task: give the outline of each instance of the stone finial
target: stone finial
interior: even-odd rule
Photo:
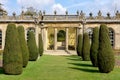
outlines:
[[[119,15],[119,11],[117,10],[116,12],[116,16],[118,16]]]
[[[102,16],[102,13],[99,9],[98,16]]]
[[[58,14],[57,13],[56,9],[54,12],[54,15]]]
[[[79,10],[78,9],[76,13],[77,13],[78,16],[79,14]]]
[[[14,11],[12,15],[15,16],[16,16],[16,13]]]
[[[39,12],[39,15],[42,15],[41,9]]]
[[[110,13],[108,11],[107,16],[108,17],[110,17]]]
[[[45,9],[43,12],[43,15],[45,15]]]
[[[23,16],[24,12],[23,9],[21,13]]]
[[[84,14],[82,10],[81,9],[80,15],[83,15]]]
[[[85,17],[85,13],[84,15],[83,11],[80,12],[80,17],[83,18]]]
[[[89,16],[92,17],[93,15],[92,11],[91,13],[90,11]]]
[[[66,15],[68,15],[68,11],[66,11]]]

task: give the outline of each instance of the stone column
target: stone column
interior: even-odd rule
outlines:
[[[66,29],[66,41],[65,39],[66,43],[65,48],[67,52],[68,50],[68,26]]]
[[[38,47],[39,43],[38,45],[39,41],[39,30],[38,25],[35,24],[35,35],[37,47]]]
[[[54,28],[54,50],[57,50],[57,28]]]
[[[47,28],[41,28],[42,37],[43,41],[43,44],[44,50],[47,50]]]

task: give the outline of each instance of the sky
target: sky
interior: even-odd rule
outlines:
[[[65,11],[68,11],[69,14],[76,14],[77,9],[79,11],[83,10],[82,11],[87,15],[89,15],[90,11],[91,13],[92,11],[93,15],[97,15],[97,14],[100,9],[103,14],[104,15],[105,15],[109,12],[112,14],[110,15],[115,15],[113,14],[117,11],[115,10],[120,10],[120,6],[119,4],[120,0],[0,0],[0,3],[4,4],[3,5],[3,7],[8,13],[10,15],[14,12],[19,15],[21,12],[21,10],[27,10],[25,9],[29,7],[33,7],[37,10],[35,11],[43,10],[41,11],[45,10],[46,12],[46,14],[53,14],[56,9],[58,15],[59,14],[65,14]]]

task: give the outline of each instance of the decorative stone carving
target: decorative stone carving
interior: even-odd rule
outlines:
[[[107,16],[106,18],[108,19],[111,19],[110,13],[108,11]]]
[[[56,9],[54,12],[54,15],[58,14],[57,13]]]
[[[46,13],[44,9],[43,14],[44,16]]]
[[[102,13],[99,9],[98,16],[102,16]]]
[[[77,12],[77,15],[79,15],[79,11],[77,10],[76,14]]]
[[[120,14],[118,10],[117,9],[115,18],[118,19],[120,18]]]
[[[43,15],[42,14],[41,9],[39,12],[39,16]]]
[[[66,11],[66,15],[68,15],[68,11]]]
[[[97,19],[104,19],[103,15],[102,17],[102,12],[99,10],[98,14]]]
[[[84,19],[85,17],[85,15],[82,10],[80,13],[80,19]]]
[[[89,13],[89,18],[87,19],[95,19],[93,17],[93,13],[91,13],[93,12]]]

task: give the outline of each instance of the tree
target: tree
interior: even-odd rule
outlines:
[[[23,63],[22,58],[22,54],[21,50],[18,36],[18,32],[15,24],[11,23],[9,23],[7,27],[6,33],[5,44],[3,55],[3,67],[6,74],[15,75],[21,74],[22,72],[22,65],[23,67],[22,63],[23,65],[22,61]]]
[[[80,34],[79,33],[78,37],[77,50],[77,55],[80,56],[82,55],[82,35]]]
[[[28,41],[27,45],[28,43],[29,55],[29,60],[32,61],[36,61],[38,57],[38,49],[36,44],[34,32],[32,31],[28,31]]]
[[[98,27],[95,27],[93,30],[92,42],[90,50],[90,58],[92,63],[94,67],[97,67],[98,66],[97,57],[99,45],[99,31]]]
[[[103,23],[100,27],[99,38],[99,43],[98,58],[98,67],[100,72],[104,73],[108,73],[112,71],[114,67],[115,64],[115,60],[113,50],[110,42],[109,31],[106,25],[104,24]]]
[[[83,61],[89,61],[90,59],[90,42],[89,35],[86,33],[84,33],[83,36],[83,42],[82,55]]]
[[[25,41],[25,36],[24,27],[22,26],[18,26],[18,29],[17,27],[19,36],[20,45],[22,53],[23,63],[23,67],[26,67],[28,63],[29,59],[29,52],[26,40]]]
[[[42,36],[43,35],[39,34],[39,53],[41,57],[43,54],[43,43]]]

